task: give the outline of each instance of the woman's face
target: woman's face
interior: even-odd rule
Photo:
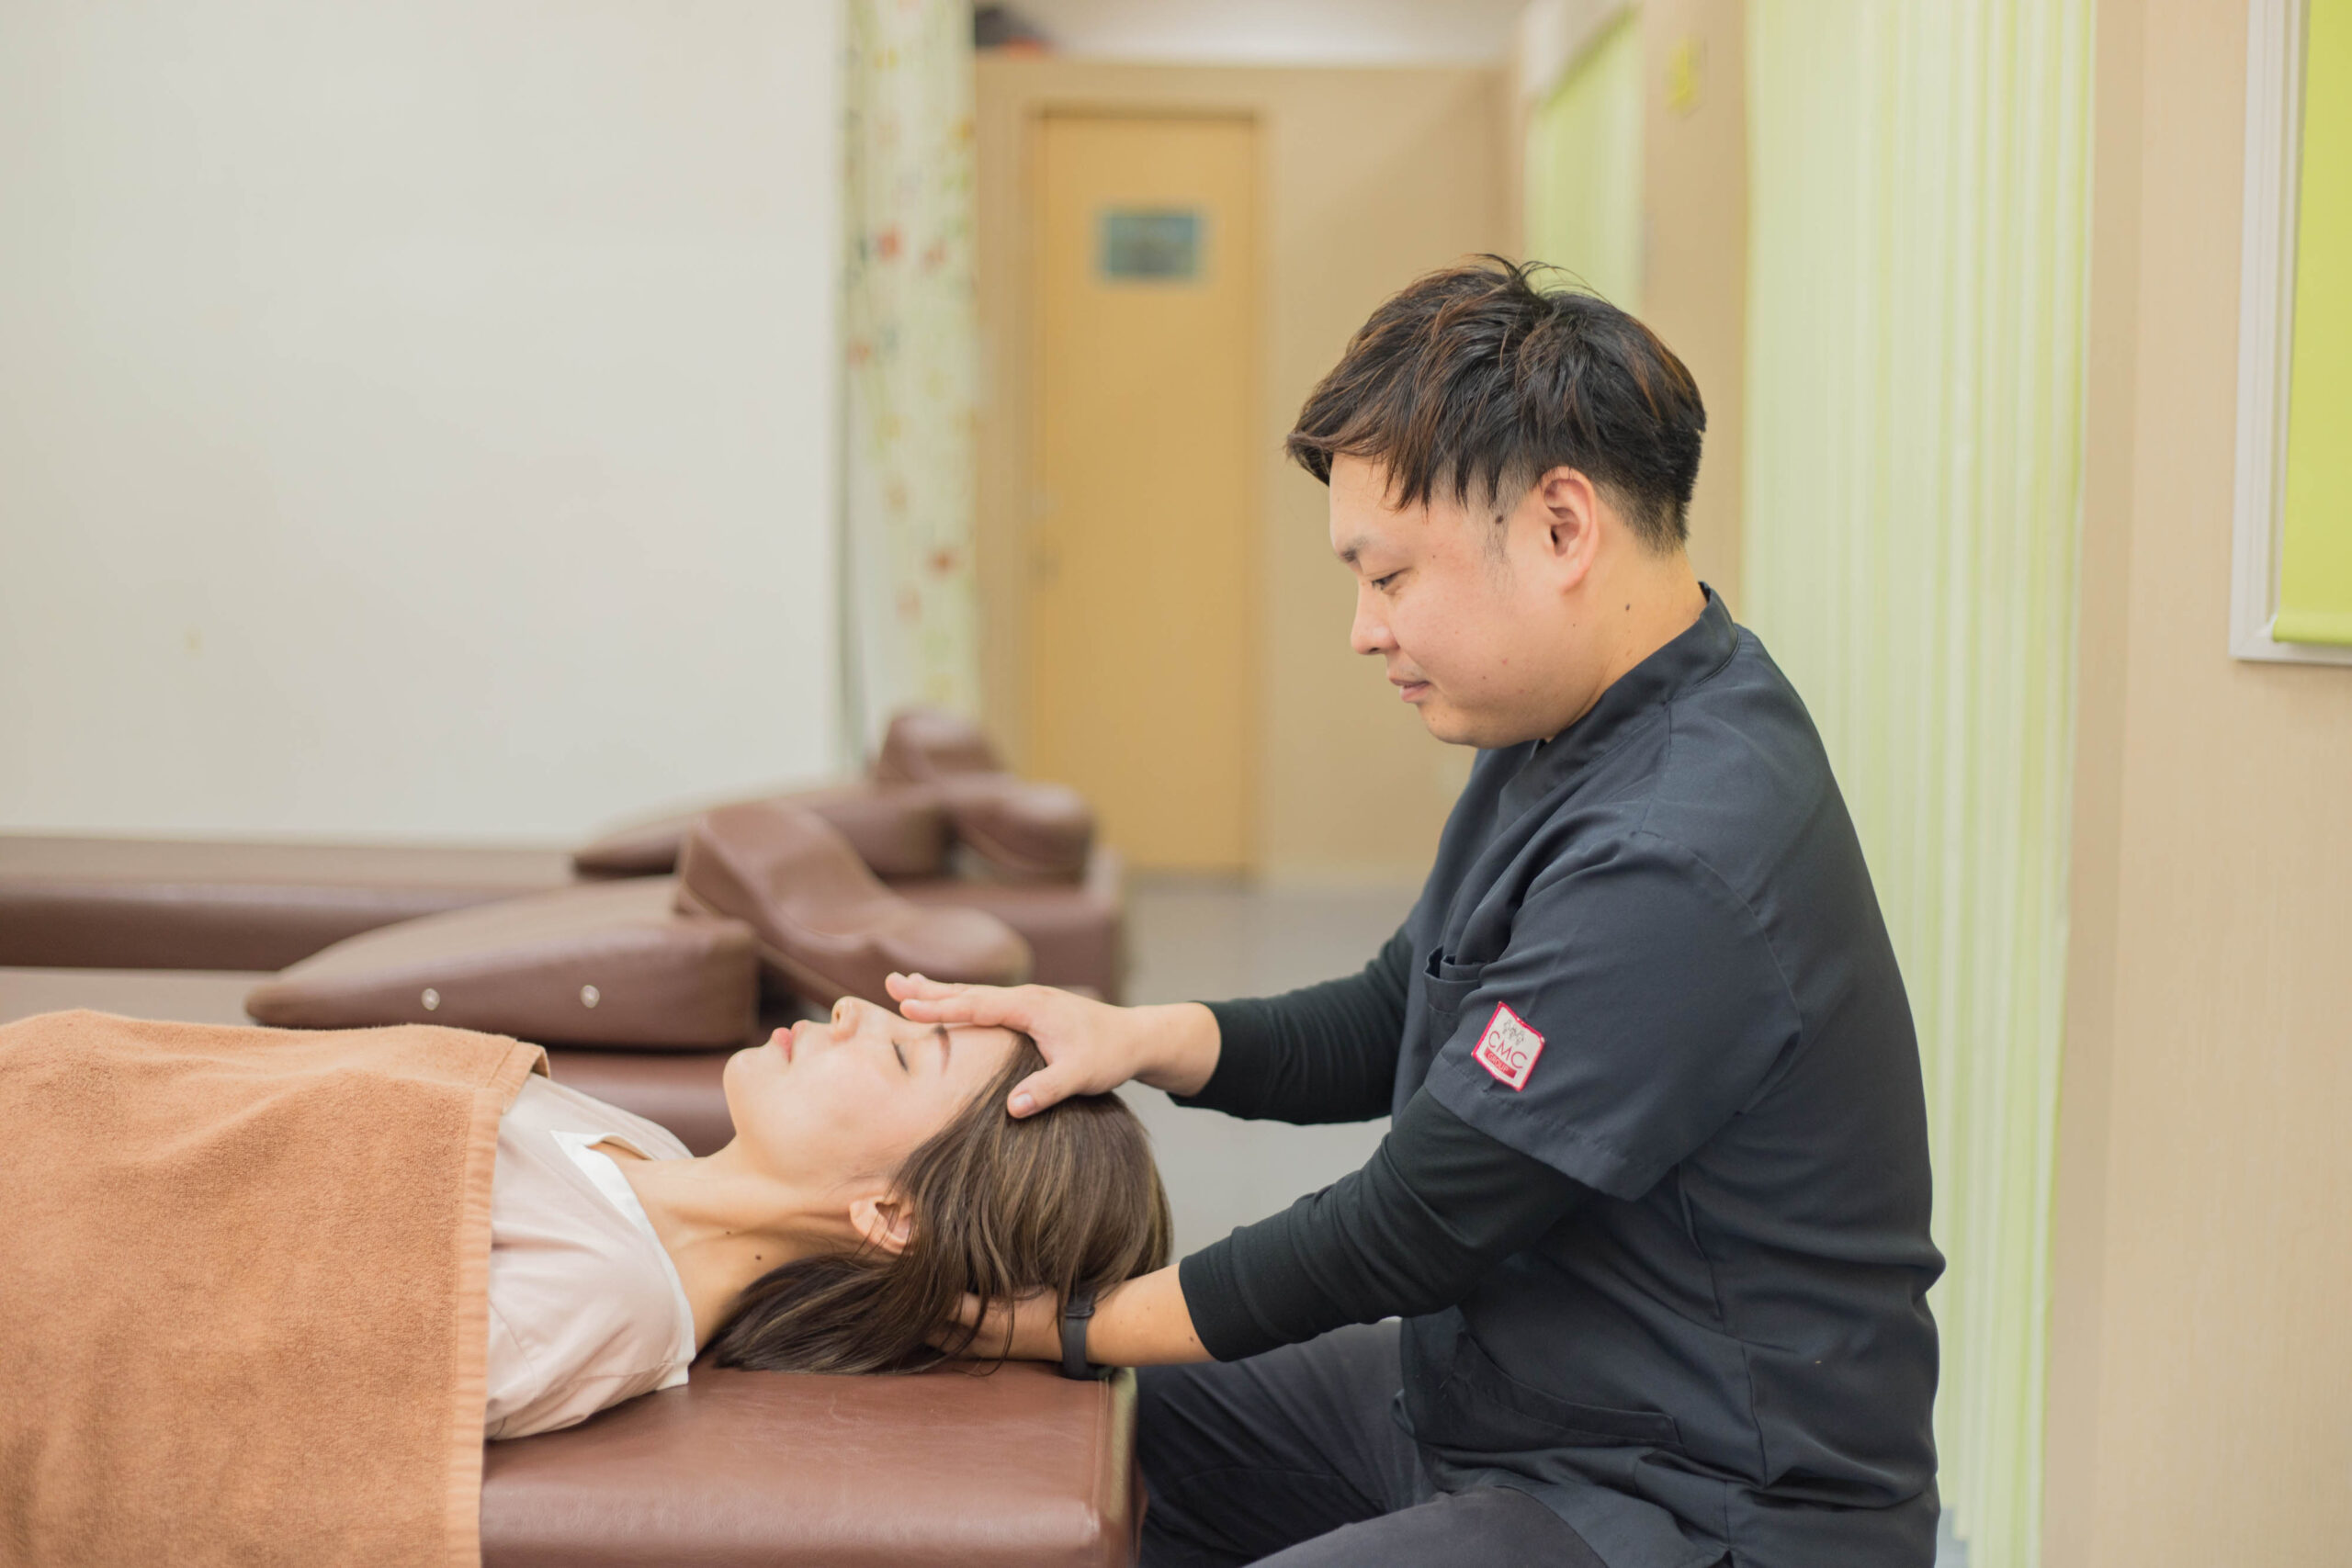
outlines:
[[[883,1183],[923,1141],[940,1130],[1001,1072],[1015,1047],[1016,1036],[1006,1029],[918,1024],[861,999],[843,998],[826,1021],[804,1021],[776,1032],[764,1045],[736,1053],[725,1068],[725,1092],[740,1142],[762,1172],[808,1190],[853,1197]]]

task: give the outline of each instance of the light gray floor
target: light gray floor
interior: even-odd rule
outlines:
[[[1265,995],[1355,972],[1376,953],[1407,914],[1419,889],[1412,886],[1382,886],[1335,891],[1277,890],[1211,884],[1139,881],[1129,891],[1130,1001],[1142,1003]],[[1173,1208],[1179,1257],[1323,1186],[1363,1164],[1387,1122],[1308,1127],[1240,1121],[1214,1112],[1179,1108],[1159,1092],[1136,1086],[1125,1091],[1149,1127]]]

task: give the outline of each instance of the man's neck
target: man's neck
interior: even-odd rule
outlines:
[[[1588,626],[1597,655],[1591,684],[1581,707],[1552,732],[1555,736],[1584,717],[1616,682],[1694,625],[1706,610],[1706,595],[1682,549],[1667,558],[1645,556],[1623,562],[1607,579],[1589,581],[1583,590],[1589,606]]]

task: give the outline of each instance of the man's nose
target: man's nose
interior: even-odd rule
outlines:
[[[1368,583],[1359,583],[1355,611],[1351,630],[1351,648],[1359,655],[1383,653],[1394,648],[1394,643],[1379,596]]]

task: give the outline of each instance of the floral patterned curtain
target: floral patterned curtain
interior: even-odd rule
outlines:
[[[965,0],[849,0],[846,14],[843,542],[846,712],[861,750],[895,707],[916,701],[977,712],[978,677],[974,559],[974,141],[971,9]]]

